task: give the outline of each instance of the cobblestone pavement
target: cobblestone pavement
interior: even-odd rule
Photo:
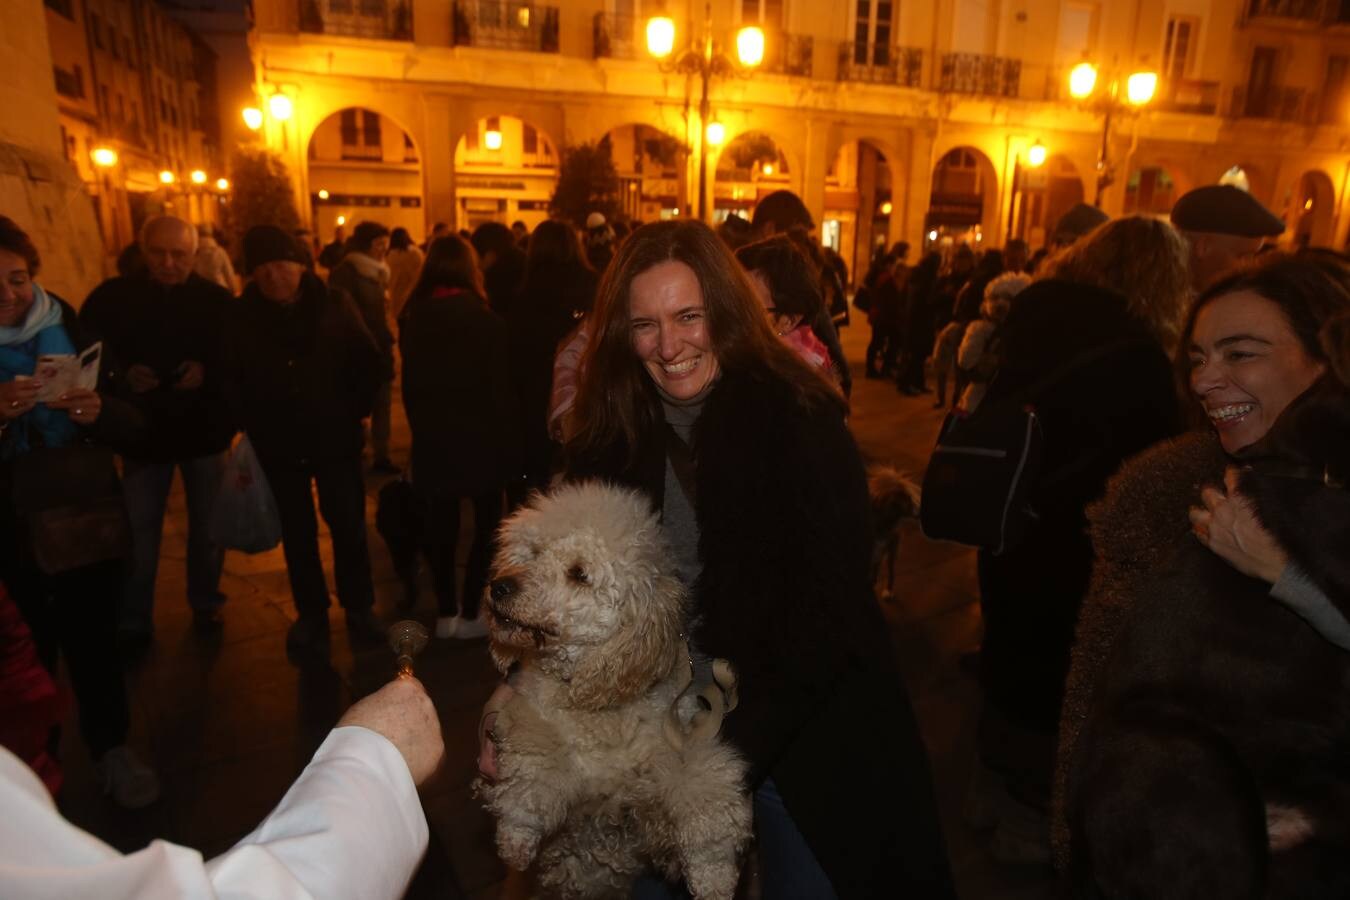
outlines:
[[[134,719],[131,743],[162,776],[163,799],[142,812],[121,812],[100,795],[71,714],[62,751],[68,779],[61,806],[71,820],[124,850],[135,850],[157,836],[198,848],[208,857],[225,849],[251,829],[279,799],[348,704],[393,676],[394,658],[386,648],[352,649],[335,611],[330,664],[298,668],[286,659],[283,634],[294,618],[281,550],[255,556],[229,553],[221,589],[229,596],[222,635],[206,639],[193,632],[185,595],[185,512],[180,485],[175,487],[165,533],[157,591],[156,640],[147,658],[129,677]],[[1046,870],[1001,866],[988,857],[983,840],[960,823],[960,802],[971,764],[978,689],[957,660],[978,646],[980,625],[972,553],[964,548],[927,542],[913,525],[905,527],[892,599],[883,606],[930,754],[951,857],[962,897],[1034,900],[1053,896]],[[494,898],[522,895],[520,879],[508,874],[493,852],[490,821],[470,796],[477,714],[496,680],[482,642],[434,642],[418,660],[418,673],[431,691],[444,726],[447,764],[422,794],[432,832],[431,848],[408,896]],[[852,427],[866,456],[920,475],[941,418],[929,395],[905,398],[889,383],[860,377],[867,327],[860,323],[842,332],[855,375]],[[379,611],[392,618],[399,586],[372,523],[371,543]],[[408,429],[396,399],[394,461],[407,462]],[[434,603],[428,583],[415,615],[430,624],[434,619]],[[369,477],[367,515],[373,521],[375,494],[385,478]],[[331,556],[325,536],[320,541],[331,578]]]

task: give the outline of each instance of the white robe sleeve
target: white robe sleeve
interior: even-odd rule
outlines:
[[[207,863],[196,850],[159,841],[126,856],[61,818],[43,784],[17,757],[0,747],[0,896],[38,900],[200,898],[358,898],[376,900],[401,897],[429,840],[427,826],[407,765],[389,740],[359,726],[334,729],[279,805],[258,828],[227,853]]]

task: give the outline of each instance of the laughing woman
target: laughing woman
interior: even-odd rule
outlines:
[[[638,488],[660,511],[668,539],[693,596],[695,644],[706,654],[730,660],[739,675],[740,704],[724,721],[723,734],[749,759],[763,897],[947,897],[952,889],[923,748],[869,580],[868,499],[861,457],[845,425],[843,396],[775,335],[749,280],[711,229],[696,221],[647,224],[626,240],[601,283],[567,451],[570,478],[600,477]]]

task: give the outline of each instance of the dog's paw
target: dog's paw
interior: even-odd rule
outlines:
[[[522,871],[528,868],[537,856],[542,835],[533,830],[517,827],[510,828],[498,827],[496,839],[499,856],[503,862],[514,869]]]
[[[739,878],[739,870],[734,859],[716,862],[712,862],[690,867],[685,874],[690,893],[697,900],[731,900],[735,894]]]

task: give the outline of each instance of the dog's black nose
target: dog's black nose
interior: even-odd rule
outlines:
[[[496,601],[503,600],[518,592],[518,585],[515,579],[511,578],[500,578],[493,581],[490,586],[490,594],[492,599]]]

